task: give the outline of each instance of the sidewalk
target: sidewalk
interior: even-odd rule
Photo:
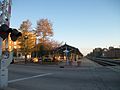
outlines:
[[[66,65],[66,62],[61,62],[57,64],[45,64],[33,63],[29,63],[25,64],[24,62],[20,63],[22,62],[18,63],[15,63],[15,65],[21,65],[30,66],[34,66],[47,67],[54,67],[67,68],[74,68],[78,67],[76,68],[80,67],[78,68],[85,67],[98,67],[102,66],[98,64],[97,63],[90,60],[86,58],[82,58],[84,59],[80,59],[81,62],[79,66],[77,65],[77,61],[72,62],[72,65],[68,65],[70,64]]]
[[[84,59],[81,59],[81,65],[79,66],[84,67],[100,67],[101,65],[93,61],[86,58],[82,58]]]
[[[102,66],[97,63],[86,58],[82,58],[84,59],[80,59],[80,65],[77,64],[77,61],[72,62],[72,65],[66,65],[66,63],[65,62],[61,64],[59,64],[59,66],[70,67],[68,68],[73,68],[78,67],[76,68],[80,67],[78,68],[85,67],[100,67]]]

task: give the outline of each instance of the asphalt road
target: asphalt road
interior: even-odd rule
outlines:
[[[120,90],[120,70],[113,69],[108,67],[102,67],[104,66],[98,67],[87,66],[75,67],[71,67],[59,68],[59,66],[49,66],[33,65],[14,65],[14,64],[9,66],[9,81],[8,90]]]

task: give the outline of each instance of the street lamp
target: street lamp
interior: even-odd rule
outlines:
[[[38,57],[38,50],[37,43],[38,45],[39,36],[36,30],[32,30],[36,36],[35,49],[35,57]]]
[[[26,34],[24,37],[24,48],[25,60],[25,65],[27,62],[27,48],[26,41],[28,38],[28,36]]]
[[[67,66],[69,61],[68,58],[68,54],[69,52],[66,45],[66,49],[62,52],[64,52],[66,56],[66,64]]]

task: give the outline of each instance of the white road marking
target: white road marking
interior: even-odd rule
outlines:
[[[44,73],[46,74],[42,74],[34,76],[23,78],[12,80],[8,81],[8,83],[13,83],[19,81],[30,79],[34,78],[41,77],[49,75],[52,75],[54,73]]]

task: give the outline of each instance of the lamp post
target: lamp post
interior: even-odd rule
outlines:
[[[38,57],[38,45],[37,47],[38,41],[38,37],[37,37],[36,38],[36,44],[35,42],[36,50],[36,55],[35,53],[36,57]],[[37,33],[36,35],[37,36]]]
[[[35,35],[36,35],[35,48],[35,55],[33,56],[38,57],[38,48],[37,47],[39,35],[37,35],[37,31],[36,30],[32,30]]]
[[[66,57],[66,64],[67,66],[69,61],[68,58],[68,54],[69,52],[66,45],[66,50],[62,51],[65,53]]]
[[[25,65],[27,62],[27,47],[28,47],[26,43],[26,41],[28,38],[28,36],[26,34],[24,37],[24,48],[25,60]]]

